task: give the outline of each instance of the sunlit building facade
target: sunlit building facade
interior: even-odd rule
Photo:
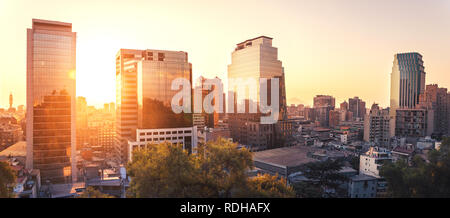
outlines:
[[[391,136],[395,136],[395,124],[396,110],[399,108],[413,109],[419,102],[419,98],[420,94],[424,93],[425,87],[425,78],[426,74],[424,68],[424,63],[422,59],[422,55],[416,52],[410,53],[401,53],[394,56],[393,66],[391,76],[390,99],[390,115],[392,116],[390,127]]]
[[[75,79],[76,59],[76,33],[71,31],[73,26],[69,23],[32,19],[32,29],[27,29],[27,125],[26,129],[27,153],[26,168],[31,169],[40,169],[42,181],[48,180],[52,183],[68,183],[76,180],[77,174],[75,157],[76,139],[76,83]]]
[[[234,107],[234,112],[228,111],[229,115],[229,123],[231,132],[231,136],[235,141],[256,149],[264,149],[284,146],[290,137],[284,135],[289,135],[292,125],[287,120],[287,110],[284,69],[280,60],[278,60],[278,49],[272,46],[272,38],[264,36],[259,37],[247,40],[238,44],[232,54],[232,62],[228,67],[228,85],[229,95],[234,95],[234,102],[230,102]],[[257,113],[251,113],[250,104],[255,103],[257,107],[259,106],[260,98],[260,85],[259,83],[261,78],[267,78],[270,85],[270,79],[277,78],[279,82],[279,115],[277,124],[260,124],[261,116],[265,116],[256,110]],[[238,105],[245,105],[245,112],[241,113],[237,111]],[[268,99],[270,99],[270,88],[268,91]],[[229,83],[234,80],[235,86]],[[235,81],[243,81],[248,83],[237,82]],[[286,122],[279,122],[285,119]]]
[[[172,111],[171,104],[172,99],[179,90],[171,90],[172,81],[178,78],[184,78],[192,84],[192,65],[188,61],[188,53],[180,51],[148,50],[137,50],[121,49],[116,56],[116,121],[116,152],[119,162],[124,163],[129,160],[129,152],[128,141],[132,142],[137,140],[136,133],[137,129],[160,129],[193,127],[192,113],[186,113],[176,114]],[[189,94],[192,94],[192,89],[189,89]]]

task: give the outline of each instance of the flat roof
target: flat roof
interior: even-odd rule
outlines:
[[[37,19],[33,18],[32,20],[33,26],[36,23],[45,24],[54,25],[58,25],[63,26],[72,27],[72,24],[70,23],[57,21],[45,20],[41,19]]]
[[[377,178],[375,177],[363,174],[359,174],[357,175],[356,175],[352,177],[351,176],[352,181],[357,181],[372,180],[376,180]]]
[[[274,164],[282,166],[289,166],[287,167],[299,166],[306,163],[318,161],[318,160],[313,158],[307,157],[308,152],[315,152],[316,150],[315,148],[304,146],[295,146],[291,147],[286,147],[256,152],[253,153],[253,160],[255,161],[267,163]]]
[[[270,40],[274,39],[273,38],[265,36],[261,36],[257,37],[254,38],[250,39],[249,39],[237,44],[238,45],[244,44],[251,41],[261,38],[265,38]]]
[[[0,157],[7,157],[10,155],[14,157],[18,157],[23,156],[21,157],[26,157],[26,141],[20,141],[10,146],[4,150],[0,152]]]

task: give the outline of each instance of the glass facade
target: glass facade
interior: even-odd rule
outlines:
[[[132,141],[136,140],[136,129],[154,129],[169,128],[192,127],[193,123],[192,114],[175,114],[172,110],[171,105],[171,101],[174,95],[180,91],[171,89],[172,81],[177,78],[184,78],[192,83],[192,67],[188,60],[188,55],[186,52],[155,50],[141,50],[121,49],[116,56],[116,103],[117,107],[116,114],[116,158],[118,162],[125,163],[129,160],[127,149],[128,140]]]
[[[43,183],[48,180],[53,183],[65,183],[70,182],[76,177],[74,152],[75,146],[75,68],[76,34],[71,31],[71,24],[49,21],[33,20],[33,28],[28,30],[27,65],[27,167],[40,170]]]
[[[396,54],[395,56],[393,68],[391,76],[391,108],[414,108],[418,104],[419,100],[419,94],[424,93],[425,85],[425,74],[423,62],[422,57],[419,53],[404,53],[400,54]]]
[[[179,90],[171,90],[172,81],[179,78],[184,78],[192,84],[192,69],[191,65],[188,61],[188,56],[186,52],[146,50],[147,58],[138,63],[138,92],[139,114],[139,129],[146,129],[193,127],[192,113],[184,113],[176,114],[172,111],[171,104],[172,99]],[[192,89],[190,89],[189,95],[192,95]],[[158,56],[158,60],[151,58]]]

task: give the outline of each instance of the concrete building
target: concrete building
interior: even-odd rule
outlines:
[[[433,133],[434,121],[434,114],[432,110],[422,109],[412,109],[402,108],[396,110],[395,129],[395,135],[399,137],[407,137],[418,138],[422,137],[429,136]]]
[[[75,150],[76,146],[76,80],[75,70],[76,66],[76,33],[72,31],[72,24],[54,21],[32,19],[32,29],[27,29],[27,120],[26,124],[27,158],[26,169],[39,169],[43,181],[49,180],[53,183],[62,183],[75,182],[77,174]]]
[[[335,98],[331,96],[325,95],[318,95],[314,97],[314,104],[313,102],[314,107],[315,121],[316,121],[323,127],[330,127],[330,112],[334,110],[335,108]]]
[[[149,145],[154,144],[158,144],[164,142],[169,142],[175,144],[180,144],[184,146],[182,147],[190,152],[194,152],[197,146],[198,140],[198,130],[196,126],[191,127],[179,128],[155,129],[138,129],[136,132],[136,141],[128,141],[128,153],[129,161],[133,160],[132,159],[132,155],[134,150],[144,148]]]
[[[437,84],[433,84],[431,85],[427,85],[424,93],[420,94],[419,99],[419,103],[417,107],[428,110],[433,112],[434,116],[433,120],[434,120],[433,132],[432,133],[436,135],[444,135],[449,133],[450,117],[450,109],[448,99],[448,95],[447,88],[439,88]]]
[[[391,153],[388,149],[377,147],[372,147],[364,154],[360,155],[360,174],[363,174],[371,176],[378,178],[380,178],[379,171],[383,163],[392,161]]]
[[[364,120],[364,141],[368,142],[372,142],[379,146],[386,147],[390,145],[390,126],[391,118],[389,113],[389,109],[383,109],[378,106],[378,104],[373,104],[371,108],[370,113],[366,115],[366,117]]]
[[[361,120],[365,118],[366,112],[366,104],[363,100],[358,98],[359,97],[355,97],[353,98],[349,98],[348,103],[348,110],[353,113],[353,119],[359,119]]]
[[[232,54],[232,62],[228,67],[228,90],[229,88],[228,98],[234,97],[234,102],[228,102],[228,108],[234,107],[233,114],[228,111],[229,123],[231,132],[231,136],[235,141],[250,147],[269,148],[284,146],[284,142],[289,140],[284,137],[286,133],[292,131],[285,129],[293,126],[288,124],[287,119],[287,113],[284,69],[280,60],[278,60],[278,49],[272,46],[272,38],[261,36],[256,38],[250,39],[238,44]],[[284,120],[283,124],[278,125],[274,124],[262,124],[261,121],[262,114],[257,109],[261,98],[260,93],[260,86],[259,82],[261,78],[265,78],[269,80],[275,78],[279,79],[279,111],[278,122]],[[238,112],[237,107],[244,104],[246,110],[242,113]],[[255,104],[256,113],[250,113],[250,107]],[[238,81],[247,81],[248,93],[246,91],[246,85]],[[272,95],[268,92],[269,99]],[[231,85],[230,81],[236,81]]]
[[[350,178],[350,180],[348,188],[348,197],[351,198],[375,198],[377,193],[377,178],[367,175],[363,174],[359,174]]]
[[[380,170],[382,165],[386,162],[392,162],[393,160],[392,156],[390,151],[384,148],[376,147],[370,147],[369,151],[364,154],[360,155],[360,164],[359,175],[366,175],[374,177],[377,179],[377,196],[384,196],[386,192],[387,186],[385,179],[380,176]]]

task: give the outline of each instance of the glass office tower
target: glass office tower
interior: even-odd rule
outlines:
[[[179,90],[171,90],[172,81],[178,78],[184,78],[192,84],[192,67],[188,60],[188,55],[186,52],[178,51],[146,50],[146,56],[138,64],[138,95],[139,117],[139,129],[151,129],[170,128],[193,127],[192,113],[185,114],[185,113],[176,114],[172,111],[171,104],[172,99]],[[192,96],[192,86],[190,90],[191,93],[186,93]]]
[[[76,57],[76,33],[71,31],[73,26],[69,23],[32,19],[32,29],[27,29],[27,135],[27,156],[26,165],[28,169],[39,169],[43,183],[48,180],[53,183],[68,183],[76,180],[77,174],[75,156],[76,130],[75,109],[76,83],[75,79]]]
[[[117,107],[116,114],[116,160],[120,163],[126,163],[129,159],[129,155],[127,151],[128,141],[132,141],[136,140],[136,129],[155,129],[170,128],[193,127],[192,114],[176,114],[172,111],[171,104],[171,100],[178,90],[171,90],[172,81],[177,78],[186,78],[192,85],[192,66],[188,61],[188,53],[179,51],[143,50],[121,49],[116,56],[116,103]]]
[[[396,124],[395,125],[396,110],[400,108],[403,109],[414,109],[419,102],[419,98],[420,94],[424,93],[425,87],[425,76],[424,63],[422,59],[422,55],[416,52],[410,53],[401,53],[394,56],[393,66],[391,76],[390,105],[390,114],[391,118],[390,133],[391,137],[395,136],[395,132]]]
[[[418,104],[419,100],[419,94],[424,93],[425,87],[425,74],[423,62],[422,57],[419,53],[403,53],[395,55],[393,67],[391,75],[391,96],[390,100],[391,108],[414,108]]]

